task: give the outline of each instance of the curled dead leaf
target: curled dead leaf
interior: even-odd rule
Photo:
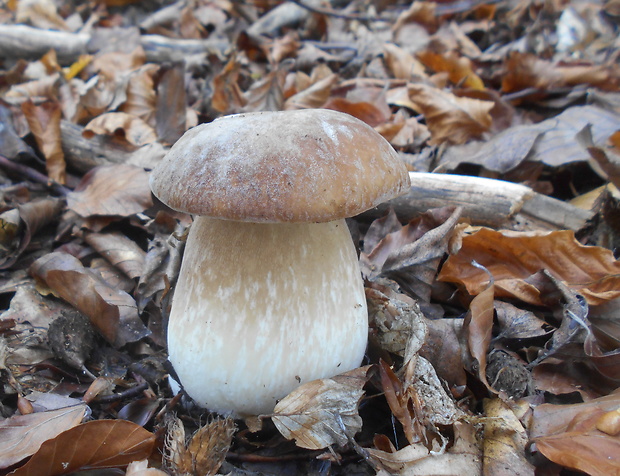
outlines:
[[[367,373],[370,366],[358,368],[331,378],[315,380],[299,386],[277,404],[271,417],[278,430],[286,439],[295,439],[297,446],[309,449],[322,449],[334,444],[344,445],[361,429],[362,421],[358,413],[359,403],[364,393],[362,389],[367,379]]]
[[[590,306],[600,304],[620,296],[620,263],[614,257],[610,250],[594,246],[584,246],[576,240],[572,231],[565,230],[550,232],[521,232],[495,231],[484,227],[476,232],[463,237],[462,246],[459,252],[449,257],[439,275],[439,280],[464,285],[470,295],[477,295],[485,289],[489,281],[488,273],[469,265],[473,261],[480,262],[494,277],[496,296],[515,298],[531,304],[543,305],[537,283],[532,281],[532,277],[539,271],[544,269],[567,286],[585,297]]]
[[[131,296],[123,291],[113,288],[99,276],[91,270],[84,267],[78,259],[66,253],[60,252],[52,252],[38,259],[30,268],[30,272],[39,282],[43,283],[57,295],[72,305],[89,318],[91,322],[104,338],[119,348],[129,342],[134,342],[150,334],[139,318],[135,302]]]
[[[424,116],[432,136],[430,144],[439,144],[445,142],[452,144],[461,144],[471,139],[478,138],[490,128],[492,120],[490,112],[494,106],[493,102],[463,97],[458,97],[451,93],[423,84],[410,84],[408,88],[410,99]]]

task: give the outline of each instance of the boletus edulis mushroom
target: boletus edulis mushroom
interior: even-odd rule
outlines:
[[[368,327],[365,297],[356,251],[344,218],[354,216],[406,191],[410,185],[407,170],[389,143],[371,127],[350,115],[329,110],[314,110],[251,113],[226,116],[188,130],[153,170],[150,181],[153,193],[171,208],[194,215],[172,304],[167,334],[169,358],[187,394],[201,406],[217,412],[242,416],[270,413],[277,402],[298,385],[319,378],[327,378],[359,366],[365,353]]]

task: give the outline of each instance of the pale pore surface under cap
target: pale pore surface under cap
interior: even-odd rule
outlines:
[[[200,215],[244,221],[267,222],[323,222],[353,216],[405,192],[409,186],[409,177],[404,165],[389,143],[371,127],[350,115],[328,110],[313,109],[309,110],[251,113],[226,116],[188,130],[151,174],[151,188],[159,199],[174,209]]]
[[[327,223],[275,224],[243,223],[198,216],[191,229],[170,315],[168,334],[169,357],[187,393],[199,405],[220,413],[247,415],[270,413],[278,401],[299,385],[317,378],[330,377],[360,366],[366,347],[368,322],[365,296],[354,247],[344,219]]]

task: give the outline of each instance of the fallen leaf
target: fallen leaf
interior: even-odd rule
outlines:
[[[163,65],[158,72],[159,78],[157,89],[156,120],[156,134],[155,141],[157,139],[166,144],[173,144],[181,137],[186,130],[186,108],[185,69],[184,62],[178,62],[172,65]],[[144,143],[134,145],[143,145]]]
[[[382,464],[388,471],[382,470],[378,472],[376,476],[389,476],[396,474],[403,476],[452,476],[457,475],[482,476],[483,472],[482,463],[482,451],[473,425],[463,422],[455,422],[454,427],[454,445],[444,452],[430,452],[428,448],[422,444],[409,445],[397,451],[389,452],[368,447],[367,451],[372,458]]]
[[[16,209],[4,212],[0,216],[1,231],[0,262],[0,269],[5,269],[10,267],[17,261],[20,256],[27,248],[36,233],[57,218],[59,214],[64,207],[62,200],[51,197],[43,199],[35,200],[24,204],[18,205]],[[7,213],[16,212],[14,219],[15,223],[9,223]],[[14,225],[14,231],[13,236],[7,235],[13,227],[10,225]]]
[[[279,432],[287,439],[295,439],[297,446],[309,449],[320,449],[325,448],[335,443],[343,445],[361,429],[362,421],[358,413],[359,403],[364,393],[362,388],[366,382],[369,365],[349,371],[331,378],[314,380],[299,386],[277,404],[271,417]]]
[[[427,67],[435,72],[447,72],[450,80],[453,84],[472,89],[481,90],[485,88],[482,79],[473,71],[471,61],[467,58],[459,55],[453,51],[441,54],[428,50],[417,53],[418,59]]]
[[[108,468],[123,467],[136,460],[148,458],[153,451],[156,439],[154,434],[131,422],[120,420],[98,420],[81,424],[70,429],[45,442],[26,464],[12,473],[16,476],[53,476],[71,473],[79,470],[102,469]]]
[[[120,165],[101,166],[93,169],[85,175],[74,191],[67,196],[67,207],[83,217],[87,217],[95,215],[104,216],[127,216],[142,212],[152,206],[151,192],[148,183],[148,174],[140,167],[118,164]]]
[[[483,271],[468,264],[474,261],[480,263],[494,276],[496,297],[516,298],[531,304],[542,305],[540,289],[530,281],[537,272],[544,269],[575,291],[584,296],[590,305],[599,304],[620,296],[620,262],[616,261],[611,251],[600,247],[582,245],[576,240],[572,231],[565,230],[550,232],[522,232],[496,231],[482,227],[479,231],[463,237],[462,246],[458,253],[449,257],[442,268],[438,280],[457,283],[464,285],[470,295],[477,295],[485,289],[489,281],[488,275]]]
[[[615,90],[620,82],[620,71],[616,65],[597,64],[599,65],[567,64],[558,65],[543,59],[532,53],[525,53],[514,51],[509,56],[506,66],[507,72],[502,79],[502,91],[511,92],[529,88],[544,90],[584,84],[597,87],[604,90]]]
[[[368,313],[370,326],[376,333],[377,339],[383,349],[403,357],[405,362],[409,361],[420,349],[425,341],[426,333],[426,319],[415,302],[405,302],[395,297],[389,297],[378,290],[366,288],[366,297],[368,305]]]
[[[39,148],[43,154],[46,160],[46,167],[48,175],[51,179],[59,183],[64,184],[66,179],[66,165],[61,143],[61,132],[60,128],[61,112],[60,104],[56,101],[47,101],[39,105],[35,105],[30,99],[22,104],[22,109]]]
[[[441,209],[430,210],[397,231],[390,233],[379,242],[369,254],[361,253],[360,260],[363,274],[372,280],[381,274],[397,281],[404,291],[411,296],[419,299],[420,305],[425,312],[424,304],[430,301],[431,286],[441,259],[447,251],[449,238],[461,214],[461,208],[446,207]]]
[[[492,118],[489,112],[494,106],[493,102],[463,97],[458,97],[451,93],[423,84],[410,84],[408,88],[410,99],[424,116],[432,137],[430,144],[436,145],[445,142],[452,144],[461,144],[469,140],[478,138],[491,127]]]
[[[85,127],[82,134],[87,139],[94,137],[96,135],[103,135],[110,136],[116,139],[121,143],[125,142],[132,146],[138,147],[155,142],[158,138],[156,133],[150,125],[141,119],[123,112],[108,112],[100,115],[90,121]],[[185,123],[183,121],[183,129]],[[185,121],[185,116],[182,120]]]
[[[76,406],[63,408],[52,411],[32,413],[27,415],[19,415],[0,421],[0,468],[7,468],[36,453],[44,442],[81,423],[87,407],[84,403]]]
[[[616,393],[584,403],[569,405],[559,405],[545,404],[537,406],[534,410],[530,432],[530,436],[534,441],[537,449],[552,461],[565,466],[585,472],[594,476],[603,476],[620,473],[620,438],[608,434],[598,429],[597,424],[600,418],[610,411],[614,411],[620,407],[620,393]]]
[[[120,233],[84,233],[84,241],[91,246],[111,264],[122,271],[128,278],[139,278],[142,274],[144,269],[146,253],[139,247],[137,243]]]
[[[38,259],[30,268],[30,272],[38,281],[43,283],[56,294],[71,304],[83,314],[89,317],[91,322],[104,338],[116,347],[120,347],[128,343],[137,341],[150,333],[139,318],[135,302],[129,294],[111,287],[98,275],[82,265],[78,259],[66,253],[60,252],[52,252]]]
[[[468,312],[465,317],[462,331],[467,340],[467,348],[470,354],[476,361],[475,365],[471,364],[471,369],[473,373],[477,373],[480,380],[490,391],[495,392],[487,380],[486,374],[487,360],[487,355],[492,337],[492,333],[494,320],[494,286],[492,280],[483,291],[476,295],[474,299],[470,303]]]
[[[483,441],[484,451],[484,472],[489,475],[500,474],[508,476],[512,475],[517,476],[534,475],[534,467],[525,457],[528,436],[518,418],[505,402],[498,398],[483,400],[485,418],[484,423],[484,437]]]

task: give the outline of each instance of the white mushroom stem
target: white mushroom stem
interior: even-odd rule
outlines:
[[[271,413],[277,401],[301,384],[314,379],[328,377],[359,367],[365,351],[368,325],[365,296],[355,251],[345,220],[324,223],[276,224],[261,224],[197,217],[189,234],[182,266],[173,301],[168,330],[169,357],[186,391],[199,405],[220,413],[232,413],[242,416]]]

